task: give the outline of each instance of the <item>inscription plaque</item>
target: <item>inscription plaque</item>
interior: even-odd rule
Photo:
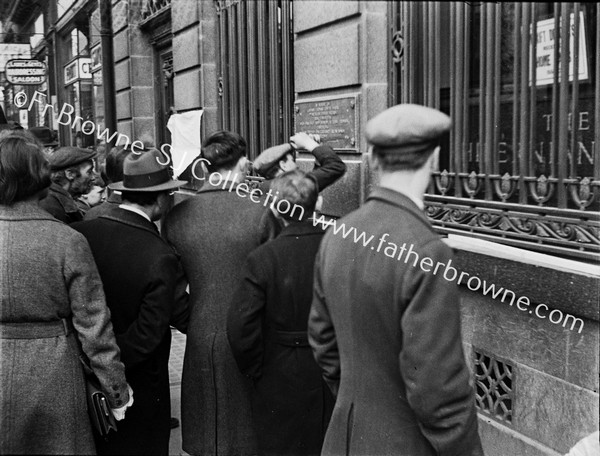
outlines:
[[[333,149],[354,152],[358,152],[357,147],[359,140],[357,136],[358,110],[357,95],[340,97],[329,97],[299,101],[295,102],[294,131],[317,134],[321,137],[321,142],[329,144]]]

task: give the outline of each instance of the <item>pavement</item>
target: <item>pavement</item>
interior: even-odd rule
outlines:
[[[171,416],[178,418],[181,424],[181,377],[186,340],[186,336],[172,327],[172,339],[170,356],[169,361],[169,369],[171,400]],[[171,431],[169,450],[169,455],[185,456],[189,455],[182,448],[181,425]]]

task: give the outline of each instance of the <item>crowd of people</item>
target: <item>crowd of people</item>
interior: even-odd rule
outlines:
[[[201,151],[208,175],[228,176],[225,184],[206,179],[201,189],[174,205],[173,193],[186,182],[176,179],[158,148],[148,147],[142,152],[116,146],[99,157],[96,150],[45,144],[29,131],[0,133],[0,336],[2,364],[0,454],[168,454],[171,416],[168,364],[172,327],[186,334],[181,396],[183,450],[192,455],[482,455],[472,385],[463,353],[456,286],[437,276],[368,248],[314,223],[322,203],[321,192],[344,176],[347,167],[330,146],[303,132],[295,133],[286,144],[270,147],[250,163],[245,139],[233,131],[216,131],[204,140]],[[423,195],[437,161],[441,137],[449,131],[451,119],[437,110],[415,105],[396,105],[370,120],[364,132],[371,149],[368,160],[378,182],[362,207],[342,218],[346,224],[379,237],[389,233],[417,248],[422,256],[446,262],[453,256],[423,214]],[[86,414],[84,376],[78,357],[86,355],[119,422],[105,440],[94,434]],[[261,188],[302,211],[290,214],[274,204],[256,204],[246,180],[252,170],[264,178]],[[295,163],[298,149],[315,155],[315,167],[306,173]]]

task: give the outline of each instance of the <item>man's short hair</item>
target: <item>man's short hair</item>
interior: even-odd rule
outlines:
[[[164,193],[168,191],[150,192],[142,192],[126,191],[122,191],[121,197],[122,201],[125,201],[143,206],[146,206],[154,204],[161,193]]]
[[[288,152],[283,156],[267,171],[266,172],[264,176],[266,180],[271,180],[275,178],[282,173],[282,169],[279,165],[279,161],[283,160],[284,161],[288,160],[288,157],[291,157],[293,161],[294,160],[295,160],[294,152]]]
[[[0,136],[0,204],[11,205],[16,202],[24,200],[34,195],[40,191],[50,186],[50,175],[48,162],[39,143],[29,138],[25,135],[10,133]]]
[[[209,163],[206,164],[207,169],[210,173],[225,169],[231,169],[236,165],[240,158],[247,155],[247,144],[244,138],[238,134],[230,131],[221,130],[210,135],[204,142],[202,146],[202,155]]]
[[[382,148],[377,146],[372,146],[372,153],[376,158],[382,170],[385,171],[390,172],[406,170],[418,170],[425,164],[436,148],[439,144],[437,143],[430,146],[427,150],[400,154],[392,152],[387,152],[386,148]]]
[[[123,165],[125,158],[129,152],[127,149],[122,146],[118,146],[111,149],[106,156],[105,163],[105,176],[108,183],[112,183],[119,182],[123,180]]]
[[[318,196],[318,187],[316,181],[305,172],[299,169],[283,173],[271,181],[271,192],[275,194],[278,198],[273,206],[284,219],[290,221],[303,221],[310,217],[314,212]],[[278,204],[284,200],[287,201],[287,204]]]

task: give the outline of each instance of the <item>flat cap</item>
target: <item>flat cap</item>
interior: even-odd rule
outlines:
[[[451,120],[447,115],[436,109],[414,104],[399,104],[384,111],[368,121],[365,133],[367,141],[372,145],[382,148],[391,153],[409,153],[427,149],[431,145],[435,143],[441,136],[450,130]]]
[[[277,145],[264,150],[253,162],[253,167],[260,175],[265,176],[271,168],[277,164],[287,153],[293,153],[293,147],[288,143]]]
[[[75,166],[87,160],[93,159],[97,154],[95,150],[73,147],[67,146],[65,147],[61,147],[55,150],[53,154],[49,157],[50,169],[53,171],[61,170],[73,166]]]

